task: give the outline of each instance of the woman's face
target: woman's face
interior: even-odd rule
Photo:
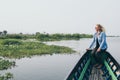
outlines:
[[[95,26],[96,33],[97,32],[100,30],[98,26]]]

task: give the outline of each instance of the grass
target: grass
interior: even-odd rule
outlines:
[[[34,55],[40,55],[47,54],[51,54],[56,53],[54,54],[63,53],[71,53],[76,52],[70,48],[62,46],[48,45],[45,44],[40,42],[25,42],[18,39],[1,39],[0,42],[0,56],[4,57],[13,58],[17,58],[30,57]]]

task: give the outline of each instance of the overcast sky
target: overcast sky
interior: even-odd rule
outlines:
[[[120,24],[120,0],[0,0],[0,31],[6,30],[10,33],[21,33],[19,32],[28,33],[42,32],[55,33],[90,33],[92,34],[96,31],[94,30],[95,24],[99,23],[103,25],[106,29],[106,33],[109,35],[120,35],[120,28],[119,30]]]

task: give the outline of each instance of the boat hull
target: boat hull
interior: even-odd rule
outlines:
[[[96,63],[96,62],[95,58],[91,55],[91,50],[90,50],[86,52],[81,58],[75,66],[69,75],[66,80],[96,80],[91,78],[92,72],[95,67],[94,68],[94,63]],[[120,65],[118,63],[112,56],[109,52],[104,52],[103,54],[102,52],[101,58],[102,56],[102,60],[104,64],[102,68],[101,69],[101,74],[99,76],[101,75],[101,77],[104,77],[98,80],[120,80]]]

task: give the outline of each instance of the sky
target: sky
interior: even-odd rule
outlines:
[[[120,28],[120,0],[0,0],[0,31],[6,30],[10,33],[21,33],[19,32],[26,33],[46,32],[49,33],[82,33],[93,34],[95,31],[95,24],[100,24],[104,26],[106,30],[106,34],[109,35],[120,35],[119,26]]]

